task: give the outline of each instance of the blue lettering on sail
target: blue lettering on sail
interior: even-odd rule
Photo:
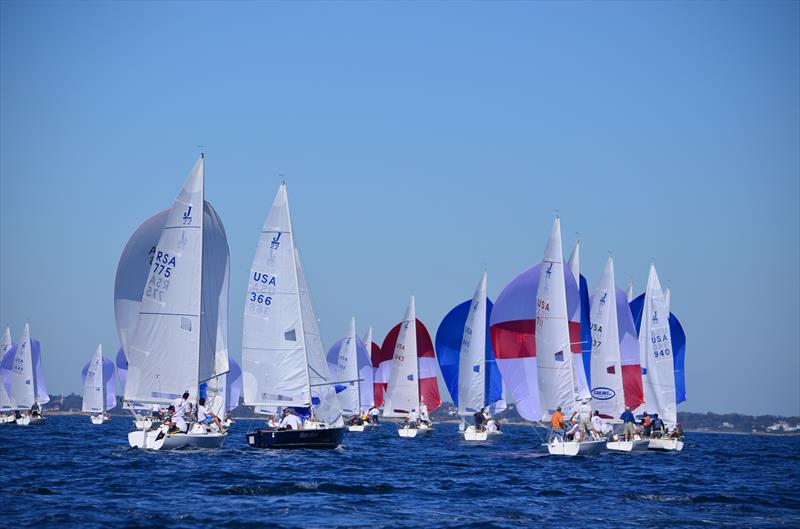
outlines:
[[[412,374],[410,374],[407,376],[407,380],[412,381],[414,380],[414,375]]]
[[[616,393],[613,389],[606,387],[597,387],[591,390],[591,394],[593,398],[600,400],[609,400],[615,397]]]
[[[478,373],[480,373],[480,364],[477,364],[472,367],[473,372]]]
[[[280,245],[279,241],[281,236],[281,232],[278,232],[276,236],[271,240],[270,248],[276,250],[278,249]]]
[[[192,218],[191,214],[192,206],[190,205],[187,210],[183,215],[182,217],[183,221],[183,225],[191,225],[192,223]]]

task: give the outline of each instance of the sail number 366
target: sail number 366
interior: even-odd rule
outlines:
[[[255,302],[259,304],[263,304],[268,306],[271,305],[272,297],[259,293],[254,292],[250,292],[250,301]]]

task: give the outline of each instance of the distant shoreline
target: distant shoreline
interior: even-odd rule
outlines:
[[[685,429],[685,433],[702,433],[732,435],[749,435],[779,437],[788,437],[800,436],[800,432],[783,432],[779,433],[765,432],[749,432],[697,429]],[[71,411],[45,411],[44,416],[90,416],[95,414],[85,412]],[[532,427],[533,423],[522,421],[510,421],[502,420],[500,425],[527,426]],[[266,421],[266,417],[233,417],[233,421]],[[461,421],[457,419],[446,419],[442,420],[433,420],[437,424],[457,424]],[[403,419],[397,418],[385,418],[381,417],[381,422],[396,424],[401,423]],[[112,413],[111,417],[130,417],[130,415],[122,413]]]

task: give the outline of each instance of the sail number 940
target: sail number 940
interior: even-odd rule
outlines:
[[[250,301],[255,302],[259,304],[263,304],[268,306],[271,305],[272,297],[262,294],[263,293],[250,292]]]

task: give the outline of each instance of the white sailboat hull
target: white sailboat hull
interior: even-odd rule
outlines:
[[[138,430],[149,429],[155,426],[160,426],[161,421],[151,418],[141,418],[133,420],[134,427]]]
[[[606,440],[594,440],[581,442],[573,441],[566,441],[554,440],[547,444],[549,454],[561,456],[585,456],[598,454],[606,450]]]
[[[367,424],[363,424],[361,425],[349,425],[348,427],[348,431],[351,432],[363,432],[367,429],[368,425]]]
[[[154,450],[172,450],[187,447],[192,448],[215,449],[221,448],[227,434],[215,432],[164,434],[159,440],[158,436],[163,430],[161,428],[153,430],[141,430],[133,431],[128,434],[129,443],[131,447]]]
[[[647,450],[649,442],[648,440],[640,439],[630,441],[608,441],[606,444],[606,448],[612,451],[621,452],[642,451]]]
[[[668,451],[682,451],[684,446],[684,441],[677,439],[650,439],[647,449],[651,450]]]
[[[406,438],[414,438],[419,435],[423,435],[428,434],[432,432],[432,428],[427,425],[419,425],[418,427],[412,428],[405,426],[398,431],[399,435]]]
[[[15,420],[16,425],[30,425],[31,423],[31,417],[29,416],[24,416],[20,418]]]
[[[13,415],[3,415],[5,416],[0,416],[0,424],[12,424],[16,421]]]
[[[108,420],[104,415],[94,415],[90,416],[91,423],[95,425],[100,425],[102,424]]]
[[[469,426],[462,432],[465,441],[486,441],[488,438],[488,433],[486,430],[480,431],[476,431],[474,426]]]

